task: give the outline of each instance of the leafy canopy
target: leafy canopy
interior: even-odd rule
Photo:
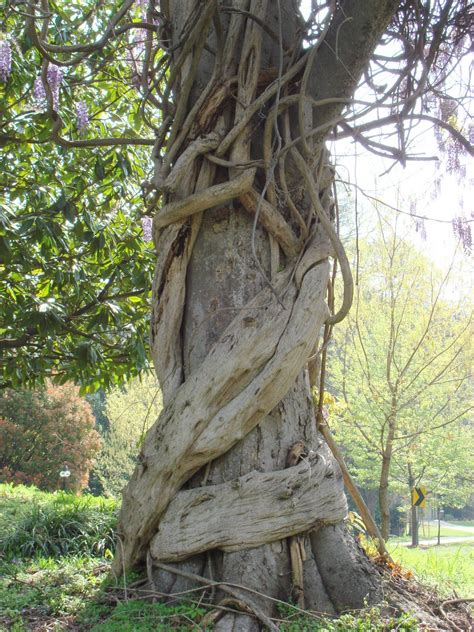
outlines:
[[[345,322],[335,332],[337,347],[330,364],[330,384],[340,403],[333,411],[338,440],[342,443],[359,484],[369,488],[378,488],[383,458],[390,461],[390,485],[393,490],[408,491],[409,466],[417,484],[422,483],[440,498],[449,497],[453,506],[469,497],[469,473],[472,469],[472,424],[469,420],[472,409],[469,341],[472,330],[472,321],[466,287],[456,292],[451,279],[433,267],[427,259],[414,251],[413,245],[400,235],[401,228],[388,227],[382,220],[377,234],[369,241],[361,241],[359,277],[356,305]]]
[[[11,2],[0,25],[0,84],[0,174],[0,290],[2,297],[0,312],[0,383],[5,386],[42,383],[48,376],[61,383],[71,379],[83,383],[83,392],[109,386],[139,373],[147,364],[148,311],[153,255],[151,243],[144,239],[140,218],[142,203],[140,183],[147,177],[143,166],[149,163],[149,144],[140,91],[134,79],[144,53],[140,30],[131,32],[118,43],[114,40],[71,67],[43,63],[22,11]],[[88,43],[103,33],[112,7],[107,2],[97,9],[95,1],[55,4],[55,17],[48,23],[51,41]],[[47,99],[49,87],[54,96],[52,105]],[[6,68],[6,53],[10,53],[10,66]],[[133,14],[139,19],[139,6]],[[41,79],[42,67],[46,80]]]
[[[47,377],[60,382],[72,379],[82,384],[83,392],[111,386],[138,374],[146,365],[147,318],[153,256],[150,241],[144,241],[140,224],[142,193],[153,189],[154,167],[170,133],[176,135],[173,124],[184,112],[174,101],[179,72],[169,73],[173,48],[169,46],[168,3],[151,0],[88,0],[24,2],[6,0],[0,28],[0,289],[3,300],[0,309],[0,386],[34,385]],[[456,97],[449,93],[456,68],[469,51],[469,2],[442,2],[402,2],[363,79],[361,93],[337,124],[337,139],[351,137],[372,153],[405,163],[409,160],[432,159],[411,154],[410,141],[419,124],[438,124],[439,148],[449,154],[454,169],[462,152],[473,153],[463,115],[468,94],[458,90]],[[319,36],[329,9],[327,1],[311,2],[311,16],[301,23],[303,37],[310,45]],[[454,227],[468,249],[471,245],[470,220],[457,217]],[[203,8],[196,4],[196,17]]]

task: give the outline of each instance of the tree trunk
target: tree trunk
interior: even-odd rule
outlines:
[[[382,458],[382,464],[379,485],[379,504],[381,520],[381,533],[384,540],[387,541],[390,535],[390,504],[388,487],[389,489],[389,476],[391,461],[391,459],[385,451]]]
[[[382,457],[382,464],[379,482],[379,503],[381,519],[381,533],[384,540],[387,541],[390,535],[390,508],[389,485],[389,478],[392,459],[393,445],[397,424],[397,399],[396,390],[392,394],[391,410],[387,418],[387,425],[388,429],[386,438],[384,451]]]
[[[301,26],[292,1],[241,0],[201,3],[185,0],[161,5],[171,24],[171,75],[177,100],[164,163],[157,157],[156,186],[160,188],[164,204],[154,219],[154,236],[158,254],[152,313],[152,351],[164,398],[164,411],[146,436],[138,466],[124,494],[119,523],[121,546],[114,566],[117,572],[146,560],[153,568],[153,584],[163,593],[174,593],[196,587],[196,575],[244,587],[233,590],[233,607],[247,606],[262,619],[276,612],[273,599],[296,599],[307,607],[328,612],[361,607],[381,599],[379,581],[371,565],[342,524],[346,509],[338,465],[317,435],[305,368],[328,314],[324,298],[329,273],[328,254],[344,257],[329,220],[333,217],[332,173],[322,141],[355,85],[394,8],[395,2],[364,2],[365,16],[358,3],[346,2],[345,11],[336,12],[326,34],[330,47],[340,41],[338,60],[322,47],[320,56],[304,53],[298,33]],[[306,98],[295,108],[304,72],[312,67],[329,83],[316,82],[317,98],[332,98],[313,115]],[[259,628],[249,614],[228,615],[219,620],[216,630],[250,630]],[[274,150],[315,127],[324,135],[293,146],[284,160]],[[159,567],[164,560],[175,563],[176,574]],[[341,25],[347,23],[348,47],[340,38]],[[219,601],[225,593],[211,591],[211,597]],[[277,40],[281,28],[284,58]],[[349,59],[355,44],[359,54]],[[172,533],[174,546],[165,545]]]
[[[409,463],[408,465],[409,493],[411,509],[410,529],[411,539],[411,546],[416,548],[419,544],[419,531],[418,512],[417,507],[413,504],[412,491],[415,486],[415,479],[413,475],[411,466]]]

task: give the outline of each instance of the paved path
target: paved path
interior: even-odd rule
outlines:
[[[474,537],[474,526],[464,526],[454,523],[452,523],[440,520],[441,527],[472,533]],[[427,521],[424,523],[432,527],[438,528],[438,521]]]
[[[474,542],[474,534],[473,536],[461,537],[447,537],[441,536],[440,543],[441,541],[441,545],[448,544],[460,544],[465,543]],[[437,537],[436,537],[429,539],[422,539],[419,541],[419,545],[426,546],[437,546]],[[411,541],[403,541],[403,542],[392,540],[392,544],[407,547],[411,546]]]
[[[474,526],[465,526],[441,520],[441,527],[464,532],[463,536],[445,536],[441,535],[440,541],[441,545],[446,544],[460,544],[474,542]],[[425,526],[428,526],[434,530],[434,534],[428,538],[423,538],[419,540],[419,545],[427,547],[433,546],[437,546],[437,537],[438,521],[425,521]],[[407,547],[411,547],[411,541],[398,541],[394,538],[391,544]],[[472,535],[465,535],[467,533],[472,533]]]

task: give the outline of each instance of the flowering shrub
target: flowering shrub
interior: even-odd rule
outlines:
[[[123,17],[125,23],[142,25],[109,35],[94,51],[73,53],[73,63],[57,50],[50,51],[43,60],[25,23],[34,14],[14,2],[0,3],[0,120],[0,297],[0,347],[2,356],[0,382],[14,388],[35,387],[48,378],[81,382],[83,393],[116,386],[139,374],[148,364],[149,301],[155,259],[152,241],[144,240],[140,220],[143,210],[142,183],[149,179],[150,150],[162,116],[155,105],[144,103],[145,74],[151,87],[152,72],[144,67],[147,42],[157,35],[139,20],[149,3],[135,3]],[[31,6],[38,18],[38,35],[46,24],[48,42],[54,46],[82,46],[100,38],[114,11],[113,3],[71,3],[50,6],[44,16],[39,5]],[[156,12],[149,7],[147,21],[151,22]]]
[[[93,464],[94,458],[100,447],[100,438],[94,427],[95,422],[89,403],[78,395],[78,388],[71,384],[66,384],[61,386],[51,385],[41,390],[6,390],[0,398],[0,481],[33,484],[44,490],[54,490],[61,486],[59,473],[66,464],[72,473],[65,484],[69,490],[78,492],[87,485],[89,472]]]

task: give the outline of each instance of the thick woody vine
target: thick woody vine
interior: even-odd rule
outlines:
[[[258,523],[265,490],[279,492],[298,486],[299,519],[289,510],[283,530],[262,517],[258,533],[254,527],[251,538],[236,532],[232,507],[228,507],[229,524],[220,529],[220,541],[216,543],[208,526],[215,511],[222,517],[225,498],[232,498],[231,484],[183,491],[178,491],[195,472],[239,442],[281,400],[316,349],[322,324],[340,322],[352,302],[352,279],[345,251],[333,226],[333,171],[323,140],[335,124],[335,117],[312,129],[305,109],[337,104],[342,110],[345,99],[313,100],[304,92],[315,55],[330,23],[330,14],[312,50],[299,57],[282,51],[279,68],[262,71],[260,62],[262,41],[261,32],[268,2],[254,0],[250,15],[232,14],[225,43],[220,39],[218,3],[210,1],[188,29],[178,54],[171,50],[172,63],[166,98],[175,90],[179,100],[173,117],[165,118],[155,149],[156,167],[153,183],[147,183],[149,209],[153,214],[153,235],[158,255],[152,323],[152,353],[164,396],[164,411],[145,439],[138,467],[124,495],[122,516],[134,516],[133,524],[119,521],[122,555],[115,568],[119,572],[143,558],[148,548],[156,561],[173,562],[206,550],[203,538],[206,528],[210,533],[208,547],[234,551],[302,533],[319,524],[342,521],[346,510],[338,479],[333,477],[330,454],[311,451],[298,467],[263,475],[249,475],[238,482],[240,493],[251,495],[255,487],[262,490],[254,500],[253,520]],[[269,234],[273,266],[265,287],[231,323],[196,372],[183,381],[180,330],[185,299],[186,271],[203,212],[236,199]],[[207,33],[214,29],[216,49],[214,73],[188,114],[180,106],[192,89]],[[344,283],[344,298],[340,310],[331,316],[325,302],[330,256],[338,259]],[[252,134],[257,114],[267,109],[262,156],[252,156]],[[205,504],[206,522],[196,538],[200,513],[194,510],[189,520],[193,531],[176,538],[179,517]],[[231,76],[243,21],[245,33],[236,76]],[[298,173],[301,189],[290,193],[288,165]],[[213,185],[216,169],[227,172],[226,180]],[[309,484],[301,486],[301,471],[310,470]],[[327,494],[314,490],[320,484],[327,485]],[[169,533],[174,534],[177,547],[170,547]],[[227,104],[232,103],[233,121],[229,121]],[[297,127],[289,118],[297,108]],[[310,203],[303,204],[303,191],[308,192]],[[220,366],[218,377],[212,368]],[[221,77],[231,77],[223,85]],[[172,111],[172,103],[163,109]]]

